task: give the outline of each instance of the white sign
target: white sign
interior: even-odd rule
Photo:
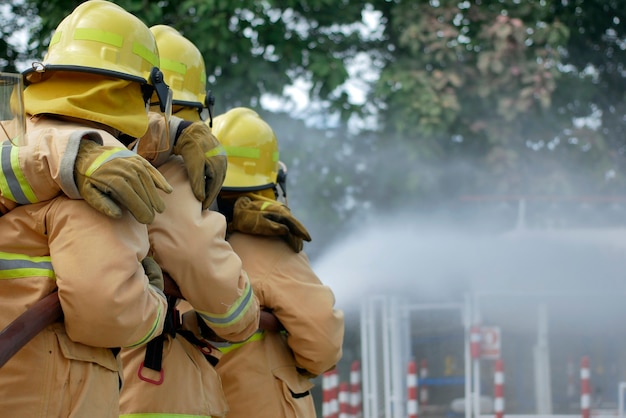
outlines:
[[[481,327],[481,357],[487,359],[499,359],[501,350],[501,336],[499,327]]]

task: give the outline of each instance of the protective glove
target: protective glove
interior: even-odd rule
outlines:
[[[165,203],[158,193],[157,188],[171,194],[172,187],[159,172],[142,157],[126,149],[120,147],[102,146],[90,140],[81,140],[75,163],[74,172],[76,184],[80,193],[84,200],[97,210],[110,217],[115,218],[121,217],[122,212],[121,207],[126,207],[139,223],[148,224],[154,220],[155,211],[161,213],[165,208]]]
[[[149,280],[149,284],[157,288],[162,291],[164,290],[164,282],[162,270],[155,260],[151,257],[145,257],[141,262],[144,269],[145,273]]]
[[[174,154],[179,155],[183,158],[193,192],[195,196],[202,204],[202,209],[207,209],[219,193],[226,175],[227,157],[224,149],[206,124],[200,121],[192,123],[184,128],[176,140],[173,150]]]
[[[311,241],[311,237],[306,229],[291,213],[289,208],[278,202],[259,200],[252,200],[246,196],[242,196],[235,202],[233,215],[233,219],[230,226],[231,230],[237,231],[254,235],[273,236],[280,236],[286,241],[295,252],[300,252],[303,248],[303,240]]]

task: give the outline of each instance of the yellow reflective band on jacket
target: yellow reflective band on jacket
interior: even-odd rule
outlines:
[[[19,204],[37,203],[38,201],[24,174],[19,165],[19,147],[15,147],[8,141],[2,143],[0,150],[0,194],[6,198]]]
[[[186,414],[164,413],[134,413],[130,414],[120,414],[119,417],[122,418],[212,418],[212,416],[206,415],[192,415]]]
[[[85,174],[88,178],[99,168],[104,164],[116,158],[125,158],[130,157],[136,155],[132,151],[122,148],[117,148],[115,149],[107,150],[97,157],[89,167]]]
[[[150,340],[157,336],[156,331],[158,323],[159,324],[161,316],[162,316],[162,309],[160,304],[159,306],[157,316],[149,332],[141,339],[136,343],[125,347],[127,348],[131,348],[136,347],[142,345],[146,343]]]
[[[12,279],[38,276],[43,277],[47,277],[54,280],[56,277],[52,267],[50,256],[35,257],[31,257],[21,254],[0,252],[0,279]]]
[[[248,280],[243,293],[225,314],[215,314],[199,311],[197,311],[200,315],[207,323],[208,326],[212,328],[226,328],[238,322],[254,302],[252,288]]]
[[[211,344],[215,346],[221,353],[226,354],[250,342],[259,341],[264,339],[265,333],[263,330],[257,330],[253,335],[246,340],[242,342],[237,343],[219,342],[211,342]]]

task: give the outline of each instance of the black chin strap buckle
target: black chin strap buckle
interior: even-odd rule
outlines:
[[[165,112],[167,108],[168,102],[170,100],[169,95],[169,86],[165,83],[163,74],[159,68],[153,67],[150,74],[150,81],[157,95],[161,112]]]

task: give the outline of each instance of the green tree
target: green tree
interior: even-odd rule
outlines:
[[[532,1],[486,0],[480,1],[433,0],[429,1],[375,3],[385,26],[385,33],[376,52],[382,71],[371,97],[378,99],[385,137],[393,141],[406,140],[413,143],[411,158],[422,163],[439,164],[441,168],[434,190],[416,179],[424,179],[423,173],[415,169],[406,173],[407,190],[432,197],[444,184],[451,184],[455,193],[571,194],[591,190],[611,192],[624,184],[623,158],[624,122],[624,73],[623,69],[626,13],[617,1]],[[456,176],[456,183],[447,172],[449,162],[461,159],[476,168],[471,178]],[[593,118],[602,125],[601,130],[582,124],[580,118]],[[620,181],[605,181],[607,174]]]
[[[265,115],[276,121],[278,134],[297,189],[295,194],[311,224],[327,226],[330,234],[361,211],[409,204],[430,210],[463,194],[573,194],[588,193],[620,194],[626,182],[625,150],[626,126],[625,26],[626,12],[619,0],[480,0],[311,1],[194,0],[173,1],[119,0],[120,4],[149,24],[171,24],[200,47],[206,61],[210,84],[217,98],[216,113],[241,104],[259,109],[262,95],[270,95],[282,102],[289,101],[284,88],[295,80],[309,81],[309,94],[319,110],[307,110],[302,120],[283,124],[290,115]],[[80,2],[68,0],[25,0],[14,7],[14,12],[38,24],[31,29],[28,56],[41,58],[51,32],[61,19]],[[350,102],[344,83],[350,63],[359,52],[367,54],[375,81],[364,106]],[[359,30],[364,14],[379,16],[376,36],[363,35]],[[347,128],[345,121],[361,116],[378,118],[357,133]],[[3,35],[7,52],[0,66],[10,68],[18,57]],[[16,20],[3,28],[5,34],[24,25]]]

